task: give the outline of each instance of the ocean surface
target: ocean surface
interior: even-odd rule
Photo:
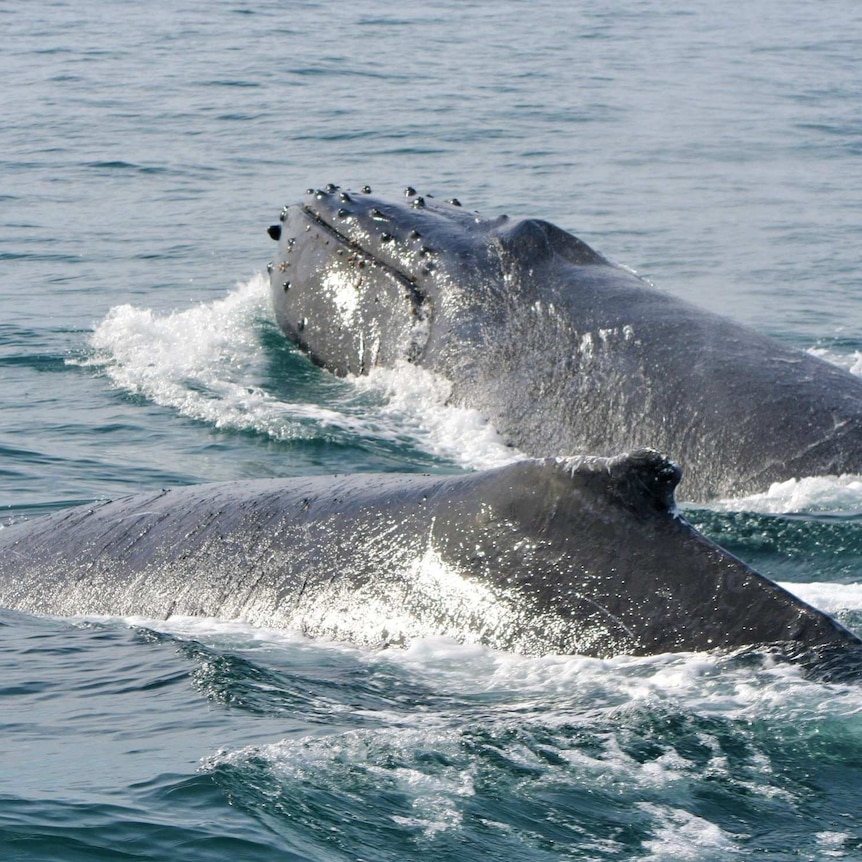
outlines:
[[[73,504],[156,488],[215,480],[357,471],[456,471],[503,463],[513,455],[481,417],[446,405],[446,384],[408,369],[341,381],[314,367],[285,342],[272,321],[263,273],[275,246],[265,233],[283,205],[327,181],[397,195],[406,184],[483,212],[548,218],[657,285],[862,374],[862,8],[856,0],[754,0],[745,4],[515,0],[421,3],[116,0],[0,2],[0,521],[4,525]],[[53,619],[0,610],[0,860],[311,860],[315,862],[491,860],[862,860],[862,683],[852,678],[819,679],[759,651],[667,655],[644,659],[530,658],[433,639],[377,652],[219,620]],[[753,565],[862,633],[862,477],[812,477],[687,513],[692,522]]]

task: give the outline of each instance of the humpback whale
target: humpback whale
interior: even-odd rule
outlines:
[[[831,618],[799,600],[698,533],[677,512],[673,501],[680,468],[654,451],[642,450],[610,458],[584,457],[526,460],[493,470],[455,475],[384,474],[239,481],[139,494],[121,500],[62,511],[0,529],[0,607],[61,615],[207,615],[370,645],[404,644],[417,637],[442,635],[527,654],[564,653],[603,656],[788,643],[799,649],[858,644],[858,639]]]
[[[484,218],[453,201],[441,202],[408,188],[402,200],[383,200],[366,188],[354,193],[330,184],[283,210],[280,221],[268,230],[280,245],[270,268],[271,293],[279,326],[312,360],[339,375],[367,373],[372,367],[412,361],[450,380],[452,402],[481,411],[505,439],[527,455],[538,457],[582,453],[612,455],[639,447],[653,447],[674,457],[685,473],[678,497],[690,501],[752,493],[792,477],[862,472],[862,381],[844,370],[758,334],[754,330],[656,289],[553,224],[535,219]]]

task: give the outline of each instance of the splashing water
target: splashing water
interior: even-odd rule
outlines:
[[[390,443],[410,442],[427,452],[464,468],[484,468],[510,463],[523,455],[503,442],[491,425],[475,411],[447,404],[451,388],[448,382],[428,371],[404,362],[393,368],[376,368],[368,376],[339,381],[320,373],[326,386],[295,392],[299,397],[290,400],[289,381],[266,382],[270,353],[264,337],[273,327],[266,278],[260,273],[222,299],[162,315],[126,304],[113,308],[91,336],[93,355],[82,363],[103,371],[117,388],[176,410],[182,415],[211,424],[215,428],[255,432],[278,441],[339,434],[348,439],[373,437]],[[285,341],[279,349],[292,350]]]

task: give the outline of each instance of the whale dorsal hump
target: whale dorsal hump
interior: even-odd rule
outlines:
[[[656,450],[648,449],[639,449],[631,452],[608,458],[584,456],[561,460],[571,472],[574,477],[580,475],[592,486],[601,485],[601,490],[625,508],[642,515],[673,512],[676,508],[674,493],[682,477],[681,468]]]
[[[515,222],[499,232],[500,244],[507,254],[525,263],[549,257],[555,253],[573,265],[587,265],[607,262],[605,258],[581,240],[551,223],[540,219],[523,219]]]

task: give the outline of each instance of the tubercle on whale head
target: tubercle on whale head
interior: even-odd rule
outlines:
[[[400,269],[412,279],[429,275],[439,266],[476,263],[509,272],[523,263],[533,266],[556,255],[577,266],[607,263],[605,258],[576,237],[546,221],[532,218],[511,219],[506,215],[488,219],[465,208],[457,198],[439,201],[430,194],[420,194],[414,187],[407,187],[401,199],[386,199],[373,194],[368,185],[358,191],[348,191],[331,182],[322,189],[308,189],[302,206],[307,215],[341,235],[347,243],[355,243],[374,258]]]
[[[489,220],[467,210],[454,197],[443,203],[430,194],[421,194],[412,187],[406,187],[402,198],[388,199],[374,195],[367,186],[360,191],[350,191],[331,184],[324,188],[308,190],[301,206],[307,216],[339,234],[347,244],[354,244],[375,260],[398,269],[409,278],[418,281],[442,268],[468,264],[489,254],[488,232],[502,220]]]

